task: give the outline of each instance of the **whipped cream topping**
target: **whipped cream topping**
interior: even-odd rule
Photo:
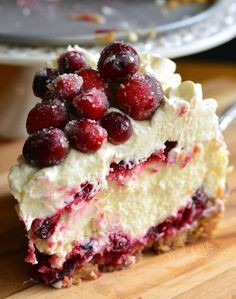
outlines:
[[[148,54],[144,53],[146,54],[141,54],[141,69],[143,72],[148,73],[155,77],[162,85],[164,92],[167,88],[171,87],[174,88],[178,86],[181,82],[181,77],[180,75],[175,73],[176,69],[176,65],[174,62],[167,58],[162,57],[156,54]]]

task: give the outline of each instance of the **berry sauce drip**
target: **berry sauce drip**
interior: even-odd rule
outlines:
[[[75,120],[68,123],[65,128],[65,132],[69,140],[71,147],[72,147],[77,150],[86,153],[92,153],[100,149],[103,143],[106,139],[107,138],[107,134],[106,130],[99,125],[99,124],[92,120],[86,119],[82,119],[78,121]]]
[[[27,118],[26,125],[26,129],[29,135],[44,128],[55,127],[55,128],[64,129],[65,126],[69,119],[67,111],[65,104],[57,100],[53,100],[55,101],[50,101],[36,104],[36,106],[30,110],[30,111]]]
[[[48,91],[48,84],[50,83],[59,76],[59,72],[55,69],[51,68],[45,68],[38,70],[35,75],[33,80],[32,87],[34,95],[37,97],[43,98],[46,94]]]
[[[60,73],[60,74],[67,73],[74,73],[74,72],[86,67],[89,67],[89,64],[87,59],[84,54],[80,51],[67,51],[63,53],[60,56],[57,61],[58,65],[58,69]]]
[[[132,133],[132,125],[130,119],[125,115],[118,112],[110,112],[104,116],[100,122],[101,126],[105,128],[108,134],[108,140],[112,143],[117,145],[125,142],[131,137]]]
[[[105,81],[110,82],[124,82],[135,73],[138,71],[140,64],[140,58],[138,54],[135,49],[128,45],[123,42],[115,42],[106,47],[101,53],[98,63],[98,70]]]
[[[116,96],[116,102],[118,107],[124,112],[129,115],[136,120],[146,120],[151,118],[153,114],[157,109],[160,105],[163,99],[163,93],[161,85],[155,78],[147,74],[137,73],[126,83],[121,85]]]
[[[98,120],[103,117],[103,116],[108,108],[109,104],[106,94],[101,90],[94,88],[92,89],[83,91],[73,99],[73,105],[76,109],[78,117],[81,118],[88,118],[94,120]]]
[[[29,136],[24,145],[23,150],[23,154],[25,161],[35,166],[42,167],[46,167],[55,165],[61,163],[67,156],[69,152],[69,144],[64,132],[59,129],[55,128],[48,128],[36,132]]]

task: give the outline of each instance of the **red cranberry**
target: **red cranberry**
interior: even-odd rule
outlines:
[[[94,186],[91,184],[87,182],[81,185],[81,191],[75,194],[74,196],[77,202],[78,201],[88,201],[93,197],[94,193],[95,192],[92,192]]]
[[[52,166],[60,163],[65,159],[69,152],[69,146],[68,141],[63,131],[59,129],[55,128],[49,128],[38,131],[33,134],[29,136],[24,145],[23,150],[23,155],[26,161],[31,164],[39,167],[43,167]]]
[[[80,245],[79,247],[79,251],[84,255],[86,256],[84,257],[88,257],[92,255],[94,250],[94,246],[96,246],[95,241],[91,239],[92,240],[90,240],[86,243]]]
[[[192,197],[194,208],[201,210],[205,209],[207,200],[208,200],[208,198],[203,188],[200,188],[196,190]]]
[[[75,120],[70,122],[66,125],[65,130],[67,136],[70,142],[70,145],[77,150],[87,153],[91,152],[95,152],[99,149],[100,149],[103,143],[106,139],[107,137],[107,133],[105,129],[104,129],[94,121],[92,120],[86,119],[82,119],[78,121]]]
[[[112,162],[110,165],[110,169],[111,167],[112,171],[118,170],[116,171],[123,170],[129,170],[135,167],[135,165],[136,165],[134,161],[130,160],[131,161],[126,161],[122,160],[118,163]]]
[[[110,235],[109,238],[112,244],[112,251],[115,252],[125,252],[129,249],[130,243],[127,237],[123,236],[119,234],[112,234],[114,235]]]
[[[133,118],[137,120],[143,120],[150,119],[155,111],[160,105],[163,99],[163,93],[161,85],[155,78],[145,74],[138,73],[133,76],[126,84],[122,84],[116,96],[116,102],[119,108]]]
[[[85,90],[94,88],[102,90],[107,94],[108,94],[108,89],[107,84],[103,82],[98,71],[91,69],[82,69],[79,71],[75,73],[77,74],[83,78],[83,84],[81,89]]]
[[[58,69],[61,74],[66,73],[74,73],[74,72],[79,70],[82,68],[88,67],[89,65],[88,61],[84,54],[80,51],[76,51],[75,50],[71,51],[67,51],[61,54],[57,61],[58,65]]]
[[[98,62],[98,69],[101,75],[106,81],[111,82],[124,82],[135,73],[138,71],[140,64],[140,58],[136,50],[129,45],[122,42],[115,42],[106,47],[102,52]]]
[[[62,100],[69,100],[76,96],[79,92],[83,83],[83,81],[81,77],[80,77],[76,74],[63,74],[58,77],[54,80],[48,86],[50,90],[49,98],[54,98]]]
[[[129,139],[132,134],[132,125],[130,119],[126,116],[118,112],[110,112],[102,118],[101,123],[100,121],[101,126],[105,128],[108,134],[108,139],[111,143],[116,144],[121,144],[125,142]]]
[[[169,152],[177,146],[177,141],[166,141],[165,144],[164,155],[166,159],[167,159]]]
[[[43,220],[39,219],[38,218],[33,221],[31,228],[33,235],[41,239],[47,239],[51,237],[54,232],[55,228],[56,225],[60,217],[60,214],[56,214],[56,215],[47,218]]]
[[[208,198],[203,188],[198,188],[192,196],[192,205],[186,208],[183,213],[183,220],[187,223],[191,223],[195,220],[200,216],[201,216],[204,210],[206,209]]]
[[[105,113],[108,108],[109,105],[106,94],[102,91],[95,88],[92,88],[94,89],[82,91],[80,94],[73,99],[73,104],[77,111],[78,116],[95,120],[99,120]]]
[[[36,104],[36,106],[32,109],[30,111],[27,118],[26,124],[26,128],[28,133],[31,134],[44,128],[54,127],[58,128],[63,129],[68,121],[68,114],[64,103],[55,100],[53,101],[45,102]]]
[[[44,68],[37,71],[34,77],[32,86],[34,95],[37,97],[43,98],[48,91],[48,89],[47,85],[50,83],[59,76],[59,72],[55,69],[51,68]]]

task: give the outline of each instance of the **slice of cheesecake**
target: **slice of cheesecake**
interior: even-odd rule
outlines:
[[[98,61],[98,70],[90,68],[96,66],[96,58],[79,47],[71,48],[57,59],[58,69],[47,68],[37,72],[33,82],[33,92],[42,99],[29,113],[26,124],[26,128],[29,135],[17,164],[12,167],[9,176],[10,189],[18,202],[17,209],[20,219],[24,221],[29,240],[29,251],[26,261],[33,264],[41,280],[56,287],[65,287],[82,279],[96,279],[102,271],[110,271],[124,268],[135,263],[146,248],[161,253],[210,236],[215,227],[222,212],[228,159],[228,153],[218,126],[218,119],[215,113],[217,103],[212,99],[203,100],[201,86],[190,81],[182,82],[179,75],[175,73],[175,63],[157,55],[138,54],[132,47],[122,42],[115,42],[103,50]]]

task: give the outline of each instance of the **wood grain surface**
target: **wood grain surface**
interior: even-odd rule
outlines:
[[[236,171],[231,172],[228,177],[228,182],[231,193],[227,202],[225,215],[216,232],[213,239],[157,256],[153,255],[146,255],[140,262],[129,269],[117,272],[104,274],[101,278],[96,281],[83,282],[80,286],[74,286],[68,289],[57,290],[40,284],[36,285],[30,280],[30,267],[23,261],[26,254],[26,240],[23,225],[19,221],[14,210],[15,201],[9,193],[7,182],[7,174],[9,167],[15,163],[17,155],[21,152],[22,141],[6,141],[0,140],[0,298],[17,298],[21,299],[30,298],[46,298],[113,299],[142,299],[193,298],[236,299]],[[182,74],[184,79],[190,79],[203,84],[205,97],[215,97],[219,104],[219,114],[223,108],[236,99],[236,65],[178,60],[178,71]],[[236,120],[225,133],[225,138],[230,150],[230,164],[236,167]]]

